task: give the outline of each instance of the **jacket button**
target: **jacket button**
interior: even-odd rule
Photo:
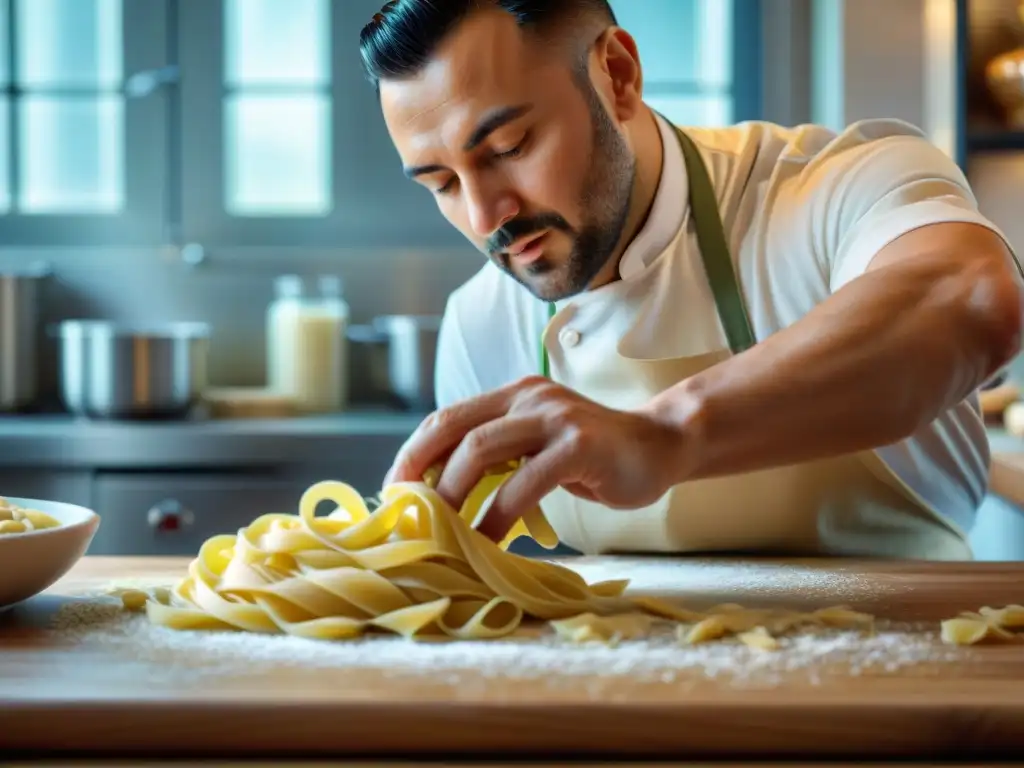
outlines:
[[[575,329],[567,328],[560,333],[560,338],[563,344],[568,347],[575,347],[580,342],[581,336],[579,332]]]

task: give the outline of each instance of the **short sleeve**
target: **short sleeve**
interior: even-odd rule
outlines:
[[[453,298],[448,298],[439,331],[435,364],[435,397],[438,408],[445,408],[455,403],[481,393],[482,390],[474,370],[463,333],[457,303]]]
[[[824,243],[832,293],[865,272],[875,255],[893,241],[912,230],[936,223],[958,222],[978,224],[995,232],[1012,248],[1005,235],[978,210],[977,202],[964,175],[954,161],[923,137],[896,134],[837,150],[808,171],[817,177],[810,186],[812,201],[810,208],[818,243]]]

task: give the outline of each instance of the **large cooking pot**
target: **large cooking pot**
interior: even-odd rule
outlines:
[[[434,384],[435,362],[441,317],[433,315],[388,315],[374,318],[372,324],[351,326],[348,330],[349,341],[366,347],[370,355],[369,368],[373,386],[383,394],[412,410],[429,411],[436,407]]]
[[[40,319],[40,291],[42,280],[49,275],[49,269],[44,265],[35,265],[27,269],[0,273],[0,411],[14,411],[36,404],[38,393],[38,354]]]
[[[112,322],[71,320],[60,323],[56,329],[60,347],[60,386],[62,399],[67,409],[74,414],[95,418],[122,419],[183,418],[198,404],[207,383],[207,360],[210,330],[206,324],[181,322],[145,330],[120,327]]]

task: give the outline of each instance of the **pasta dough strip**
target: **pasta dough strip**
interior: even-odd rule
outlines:
[[[977,612],[965,612],[954,618],[943,621],[941,625],[941,636],[945,643],[955,645],[972,645],[990,642],[1004,643],[1024,641],[1024,606],[1016,605],[1009,605],[999,609],[984,606]]]
[[[382,491],[379,505],[372,512],[354,487],[330,480],[310,486],[299,501],[298,515],[264,514],[235,534],[208,538],[188,568],[188,575],[161,599],[147,599],[144,606],[151,622],[176,629],[225,629],[337,639],[356,637],[378,629],[410,637],[433,635],[472,639],[506,636],[517,629],[525,615],[543,619],[562,619],[582,614],[605,615],[632,609],[632,603],[621,596],[628,582],[619,580],[589,585],[579,574],[558,564],[520,557],[504,551],[520,535],[534,535],[548,548],[558,542],[539,509],[531,510],[500,545],[496,545],[473,528],[489,499],[518,466],[511,463],[485,475],[458,513],[445,503],[429,482],[391,484]],[[329,514],[317,516],[316,511],[324,501],[336,506]]]

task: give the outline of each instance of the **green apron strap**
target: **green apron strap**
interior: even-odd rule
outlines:
[[[713,186],[698,148],[684,132],[675,128],[684,159],[689,185],[689,201],[693,217],[700,253],[719,317],[725,331],[730,350],[737,354],[753,346],[756,341],[734,270]],[[549,358],[542,336],[540,343],[540,367],[543,377],[550,378]],[[555,303],[548,303],[548,322],[556,313]]]
[[[540,340],[540,365],[541,375],[545,378],[550,378],[550,368],[549,357],[544,342],[543,331]],[[556,305],[551,301],[548,305],[548,323],[552,320],[556,313]]]
[[[737,354],[753,346],[756,342],[734,270],[714,191],[705,165],[698,149],[691,139],[680,129],[676,128],[677,137],[684,157],[690,191],[689,197],[700,253],[719,316],[725,331],[731,352]]]

